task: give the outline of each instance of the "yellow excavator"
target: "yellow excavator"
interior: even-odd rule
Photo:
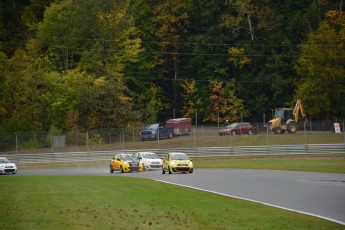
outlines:
[[[296,133],[297,129],[297,122],[301,121],[302,120],[307,121],[306,113],[305,112],[303,107],[302,102],[299,98],[296,103],[295,107],[293,110],[290,108],[279,108],[275,109],[275,114],[273,119],[268,122],[267,126],[276,134],[282,134],[286,131],[291,134],[292,134]]]

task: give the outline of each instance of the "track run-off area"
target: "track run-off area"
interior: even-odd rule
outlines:
[[[345,225],[345,174],[323,173],[289,171],[269,170],[222,169],[195,169],[193,174],[185,173],[168,174],[162,175],[161,170],[153,171],[146,171],[138,173],[124,173],[116,172],[111,174],[107,166],[103,168],[87,168],[65,169],[23,170],[18,171],[17,176],[42,175],[78,175],[113,176],[146,178],[158,181],[177,185],[239,199],[255,202],[274,207],[314,216]]]

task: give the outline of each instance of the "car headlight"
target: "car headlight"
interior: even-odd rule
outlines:
[[[193,165],[192,161],[189,161],[189,165],[193,166],[191,165]]]
[[[173,161],[172,160],[171,165],[175,165],[176,163],[177,162]]]

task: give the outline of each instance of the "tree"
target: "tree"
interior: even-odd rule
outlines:
[[[238,120],[242,116],[244,117],[248,115],[248,113],[245,109],[243,104],[243,100],[236,97],[232,89],[232,85],[228,82],[224,87],[224,82],[218,81],[210,80],[209,90],[210,88],[208,115],[205,120],[208,120],[219,123],[221,121],[225,122],[227,120],[230,122]]]
[[[146,123],[150,123],[157,122],[159,112],[168,107],[167,103],[166,102],[166,97],[163,92],[161,88],[153,84],[149,84],[147,92],[144,95],[142,99],[142,104],[145,105],[143,109],[143,118]]]
[[[155,35],[160,39],[160,55],[159,55],[156,63],[165,67],[167,71],[167,75],[172,79],[170,88],[171,96],[172,106],[175,110],[176,104],[177,96],[177,85],[176,81],[178,77],[178,72],[180,68],[180,63],[182,62],[180,42],[186,34],[188,30],[189,23],[188,16],[188,1],[180,0],[168,0],[157,3],[154,8],[155,16],[154,21],[158,27]]]
[[[184,100],[183,109],[182,108],[183,117],[189,117],[189,118],[193,117],[198,113],[203,112],[202,105],[203,107],[202,98],[199,91],[198,92],[198,87],[195,80],[190,80],[192,81],[185,81],[183,85],[182,83],[183,93],[182,91],[182,96]]]
[[[345,118],[345,106],[344,102],[345,94],[345,69],[344,65],[345,61],[344,52],[345,20],[345,16],[343,12],[333,11],[328,11],[326,20],[321,23],[317,31],[309,34],[306,42],[300,46],[301,54],[295,67],[299,78],[296,81],[297,89],[295,97],[303,100],[306,110],[309,115],[328,119]]]
[[[30,57],[24,49],[18,49],[13,57],[11,58],[4,74],[1,106],[4,118],[2,125],[5,130],[45,130],[50,128],[49,109],[49,101],[46,100],[46,96],[50,93],[48,89],[50,84],[47,80],[44,73],[35,64],[35,60]]]

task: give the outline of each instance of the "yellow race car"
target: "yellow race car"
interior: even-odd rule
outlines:
[[[163,160],[162,170],[162,174],[166,174],[164,173],[167,172],[170,174],[172,174],[172,172],[181,172],[185,173],[186,172],[193,173],[193,164],[191,160],[185,153],[176,152],[172,152],[167,154]]]
[[[110,173],[112,173],[115,171],[120,171],[121,173],[128,172],[141,172],[143,171],[143,167],[142,163],[140,163],[138,159],[134,157],[135,156],[131,154],[122,153],[115,155],[115,157],[111,160],[110,167]]]

